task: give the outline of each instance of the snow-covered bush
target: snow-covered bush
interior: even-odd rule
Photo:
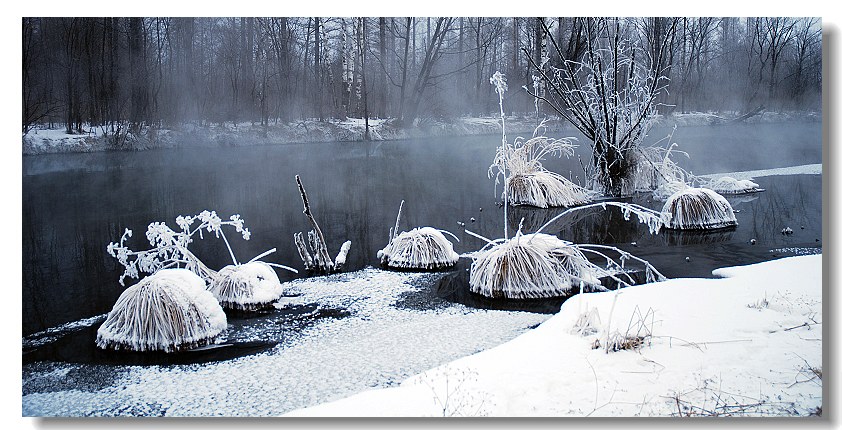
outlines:
[[[744,194],[762,191],[757,183],[750,180],[740,180],[726,176],[716,178],[703,185],[704,187],[712,190],[720,194]]]
[[[283,289],[276,273],[269,264],[259,261],[253,261],[243,264],[226,266],[220,270],[210,286],[209,290],[219,302],[223,308],[248,311],[262,310],[278,300],[283,295]]]
[[[237,232],[242,234],[243,239],[249,240],[251,232],[243,226],[243,220],[236,214],[231,216],[229,220],[224,221],[213,211],[206,210],[194,216],[177,216],[176,223],[182,231],[175,232],[163,222],[152,222],[147,229],[146,236],[152,248],[144,251],[133,251],[125,245],[126,240],[132,236],[132,230],[127,228],[118,243],[112,242],[107,247],[107,253],[116,258],[126,268],[119,281],[123,286],[125,277],[139,278],[141,272],[152,274],[163,269],[183,266],[210,283],[216,274],[198,259],[188,248],[196,233],[202,239],[204,232],[213,233],[217,238],[222,237],[236,265],[236,260],[221,226],[233,226]],[[194,227],[193,224],[198,221],[198,225]]]
[[[469,283],[471,291],[488,297],[518,299],[556,297],[570,294],[577,288],[602,289],[599,278],[610,277],[621,286],[629,285],[633,280],[625,271],[625,261],[634,260],[644,264],[648,283],[665,279],[657,270],[648,263],[626,252],[610,246],[591,244],[574,244],[540,232],[548,225],[565,215],[592,207],[610,205],[620,207],[627,221],[633,213],[638,217],[639,221],[648,225],[652,233],[657,232],[662,223],[660,213],[633,204],[613,202],[606,202],[569,209],[550,220],[534,234],[522,234],[520,230],[510,239],[490,240],[466,230],[467,233],[486,241],[487,245],[473,254],[474,261],[471,266]],[[605,259],[606,265],[602,267],[590,261],[585,254],[595,255]],[[619,253],[618,260],[608,257],[607,252]]]
[[[378,252],[377,256],[384,265],[394,268],[432,270],[454,266],[459,261],[459,255],[454,251],[452,243],[444,237],[443,233],[452,234],[448,232],[430,227],[417,228],[397,234],[403,204],[402,200],[394,228],[390,230],[390,240],[386,247]]]
[[[394,237],[384,249],[378,251],[377,255],[383,264],[392,267],[406,269],[438,269],[453,266],[458,262],[459,256],[454,250],[451,242],[444,237],[440,230],[430,227],[422,227],[403,232]]]
[[[543,208],[564,206],[568,207],[586,203],[591,200],[591,192],[556,173],[549,171],[542,166],[541,161],[547,156],[553,155],[571,157],[576,146],[572,137],[556,139],[545,136],[541,132],[546,128],[543,121],[535,128],[532,138],[528,139],[517,137],[512,145],[506,141],[505,130],[505,115],[503,109],[503,95],[507,89],[505,78],[500,72],[496,72],[491,78],[499,97],[503,130],[502,144],[497,148],[495,157],[488,171],[489,178],[495,174],[495,183],[499,183],[499,178],[503,177],[504,189],[502,198],[514,205],[529,205]]]
[[[148,227],[146,236],[152,248],[144,251],[132,251],[124,243],[132,234],[131,229],[126,229],[119,243],[110,243],[107,249],[108,253],[116,258],[126,269],[119,279],[122,286],[126,276],[138,278],[141,272],[154,273],[164,269],[183,267],[200,276],[225,308],[248,310],[255,307],[260,307],[278,299],[282,293],[277,276],[269,265],[296,272],[296,270],[283,265],[254,261],[276,251],[274,248],[261,254],[245,264],[239,264],[221,227],[226,225],[231,226],[246,240],[250,240],[251,232],[243,226],[243,221],[237,213],[224,222],[215,212],[206,210],[195,216],[178,216],[175,221],[182,231],[175,232],[162,222],[151,223]],[[234,264],[224,268],[219,272],[209,268],[187,248],[197,233],[201,239],[204,232],[213,233],[218,238],[222,236]],[[273,278],[276,286],[268,286]],[[192,226],[198,220],[198,226]]]
[[[183,269],[163,269],[128,288],[121,294],[105,321],[97,331],[96,343],[98,347],[105,349],[143,351],[159,351],[170,352],[194,348],[211,343],[228,326],[224,312],[211,293],[206,290],[204,280],[189,270]]]
[[[666,217],[665,227],[670,229],[687,230],[702,230],[722,228],[737,225],[735,214],[729,202],[721,195],[711,190],[704,188],[687,188],[667,198],[662,211]]]

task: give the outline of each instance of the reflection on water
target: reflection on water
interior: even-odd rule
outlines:
[[[475,136],[386,142],[313,144],[206,149],[177,149],[136,152],[29,156],[23,158],[23,335],[27,335],[60,324],[108,312],[124,288],[117,281],[123,268],[104,251],[107,244],[118,239],[126,227],[136,232],[128,245],[133,249],[146,249],[145,229],[150,222],[163,221],[175,228],[174,217],[214,209],[221,217],[239,213],[252,233],[250,242],[234,237],[230,243],[239,261],[249,259],[274,246],[278,251],[264,260],[303,269],[292,239],[295,232],[309,230],[294,177],[301,174],[314,215],[324,232],[332,256],[344,240],[353,241],[346,265],[348,271],[379,265],[375,253],[386,245],[400,200],[406,200],[401,222],[402,229],[426,226],[449,230],[461,238],[454,246],[459,254],[479,249],[485,242],[463,232],[456,222],[464,222],[469,230],[491,239],[503,237],[503,209],[495,205],[494,182],[486,177],[499,136]],[[612,244],[649,260],[666,276],[709,276],[712,268],[769,259],[771,248],[821,246],[813,241],[821,236],[821,181],[819,176],[755,178],[767,191],[739,203],[738,226],[731,236],[709,243],[665,239],[665,235],[649,236],[647,227],[626,220],[614,209],[583,212],[550,226],[547,232],[575,242]],[[680,149],[704,155],[733,147],[735,134],[726,127],[685,130]],[[560,211],[513,206],[509,215],[509,234],[514,233],[522,217],[525,232],[533,231]],[[219,269],[231,261],[221,240],[206,237],[190,246],[210,268]],[[764,164],[750,154],[769,152],[759,143],[742,147],[740,155],[748,161],[726,165],[727,169],[778,167]],[[817,139],[800,144],[809,150],[793,153],[787,164],[820,163],[820,131]],[[543,163],[548,169],[565,174],[581,175],[578,160],[551,159]],[[633,201],[658,210],[661,204],[643,195]],[[799,125],[803,135],[812,136],[821,124]],[[785,237],[778,232],[788,224],[796,233]],[[282,282],[296,276],[278,269]],[[729,197],[735,203],[747,196]],[[695,173],[708,173],[696,166]],[[756,237],[756,247],[747,243]],[[792,136],[781,132],[781,140]]]
[[[732,239],[737,226],[731,226],[710,231],[698,230],[690,230],[686,231],[678,230],[665,230],[661,233],[667,246],[701,245],[728,242]]]

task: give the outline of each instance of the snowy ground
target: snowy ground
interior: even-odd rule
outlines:
[[[265,353],[212,364],[164,366],[112,366],[57,363],[28,365],[23,368],[22,415],[27,416],[276,416],[292,410],[342,398],[375,387],[388,387],[422,371],[503,343],[546,320],[550,315],[516,312],[479,310],[426,297],[429,287],[438,275],[398,273],[372,269],[320,278],[300,279],[284,285],[286,290],[303,294],[287,300],[286,304],[317,303],[323,308],[344,309],[352,314],[346,318],[324,318],[293,339]],[[240,332],[238,340],[250,340]]]
[[[189,146],[239,146],[243,145],[363,140],[365,132],[365,120],[357,118],[331,119],[320,121],[313,119],[292,122],[287,124],[273,123],[266,127],[250,122],[197,125],[190,123],[168,128],[147,128],[136,136],[129,136],[124,143],[116,144],[112,134],[102,127],[83,127],[88,133],[68,135],[62,126],[58,129],[34,128],[22,138],[23,154],[32,154],[71,152],[89,152],[113,149],[144,149]],[[495,134],[500,133],[501,127],[499,116],[486,117],[463,117],[446,120],[429,118],[417,120],[413,127],[406,128],[397,126],[392,119],[369,119],[370,136],[371,140],[390,140],[420,137]],[[696,112],[656,117],[654,123],[663,126],[683,126],[706,125],[722,122],[723,118],[734,117],[736,113],[709,113]],[[821,114],[813,112],[793,112],[785,113],[765,112],[760,115],[747,119],[747,123],[802,121],[821,121]],[[514,115],[505,119],[508,133],[531,134],[537,122],[533,115]],[[571,129],[570,125],[551,118],[546,124],[548,133]]]
[[[705,416],[805,416],[817,413],[822,406],[822,255],[787,258],[748,266],[715,270],[722,279],[675,279],[661,283],[628,287],[618,295],[612,292],[578,295],[565,302],[558,314],[536,328],[503,345],[452,362],[407,379],[398,387],[367,391],[342,400],[292,412],[291,416]],[[609,352],[592,346],[606,343],[606,334],[618,335],[633,345],[632,349]]]

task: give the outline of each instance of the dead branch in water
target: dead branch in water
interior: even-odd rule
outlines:
[[[327,274],[339,271],[344,264],[348,252],[350,248],[350,241],[346,241],[342,246],[336,259],[336,263],[332,260],[328,251],[324,235],[317,222],[312,214],[306,192],[298,175],[295,176],[304,207],[303,215],[306,215],[312,226],[312,230],[308,231],[308,240],[305,241],[302,232],[294,234],[295,243],[307,271]]]

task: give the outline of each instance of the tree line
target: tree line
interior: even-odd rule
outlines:
[[[402,17],[150,18],[128,17],[86,18],[27,18],[23,19],[23,133],[36,125],[63,126],[70,133],[83,133],[88,126],[102,126],[108,134],[133,133],[145,128],[174,127],[187,122],[209,123],[250,122],[266,126],[305,119],[354,118],[392,118],[396,124],[409,127],[432,118],[494,114],[498,101],[488,78],[498,69],[506,75],[510,88],[505,107],[510,112],[554,114],[528,94],[549,84],[541,73],[546,67],[583,56],[593,34],[585,31],[592,18],[476,17]],[[821,23],[818,18],[659,18],[617,18],[612,20],[627,43],[637,43],[648,56],[638,59],[642,64],[662,64],[667,87],[658,101],[660,113],[699,111],[744,111],[761,106],[771,109],[821,109]]]

